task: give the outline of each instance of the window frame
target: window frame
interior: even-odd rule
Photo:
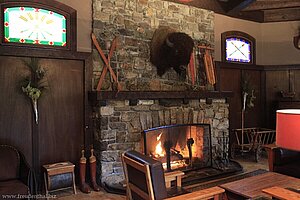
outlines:
[[[226,31],[228,32],[223,32],[221,35],[221,54],[222,62],[231,63],[245,64],[247,65],[256,64],[256,42],[255,38],[248,34],[240,31]],[[226,60],[226,40],[230,38],[239,38],[248,42],[249,42],[250,46],[250,62],[246,62],[234,61]]]
[[[19,1],[13,0],[4,0],[6,1],[0,0],[0,13],[2,17],[0,19],[0,46],[15,47],[20,47],[31,48],[59,50],[76,51],[77,45],[77,14],[76,10],[66,5],[56,1],[48,0],[43,0],[43,2],[38,2],[34,0]],[[4,12],[5,8],[9,8],[10,7],[31,7],[48,10],[65,16],[66,20],[66,45],[64,46],[45,45],[39,44],[18,43],[16,42],[5,42],[4,33]]]

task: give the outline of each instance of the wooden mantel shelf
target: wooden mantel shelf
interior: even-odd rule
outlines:
[[[233,92],[229,91],[122,91],[117,93],[117,91],[91,91],[88,93],[88,97],[89,101],[93,102],[105,100],[145,100],[149,99],[153,100],[158,99],[206,99],[208,98],[213,99],[228,98],[233,97]]]

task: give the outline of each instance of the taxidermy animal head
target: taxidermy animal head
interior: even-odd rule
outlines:
[[[167,27],[160,27],[155,31],[151,42],[150,49],[150,59],[151,63],[157,67],[157,71],[158,75],[162,76],[168,69],[173,68],[179,75],[186,74],[186,67],[190,60],[190,58],[194,45],[193,39],[188,35],[184,33],[180,32],[176,32],[176,31]]]

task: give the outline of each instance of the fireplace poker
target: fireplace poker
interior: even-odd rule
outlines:
[[[171,171],[171,165],[170,161],[171,163],[170,156],[171,158],[170,150],[172,146],[172,145],[171,141],[165,141],[164,143],[164,147],[166,152],[167,162],[167,171]]]
[[[189,138],[188,140],[187,138],[187,143],[189,154],[189,164],[192,168],[192,146],[194,143],[194,142],[193,138]]]

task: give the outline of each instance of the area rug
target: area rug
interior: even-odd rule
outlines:
[[[246,178],[258,175],[263,174],[269,171],[261,169],[260,169],[246,173],[235,175],[228,177],[223,178],[216,180],[214,180],[202,183],[191,185],[185,187],[183,188],[190,192],[191,192],[195,191],[212,187],[216,186],[230,182]]]

